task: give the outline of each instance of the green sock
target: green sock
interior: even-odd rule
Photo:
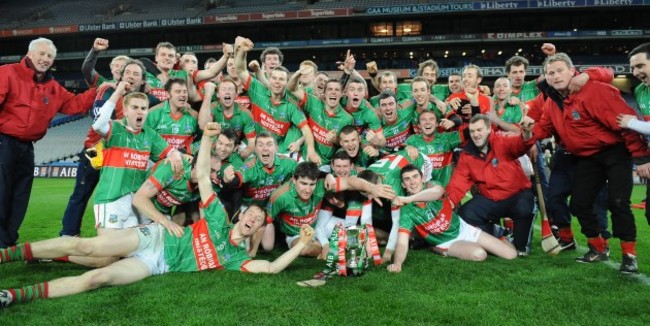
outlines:
[[[32,260],[32,255],[31,246],[28,242],[23,244],[20,244],[16,246],[0,249],[0,263],[5,263],[15,261]]]
[[[16,289],[12,289],[8,291],[13,295],[13,302],[21,302],[32,301],[38,298],[48,298],[48,283],[46,282],[44,283],[36,284],[34,285]]]

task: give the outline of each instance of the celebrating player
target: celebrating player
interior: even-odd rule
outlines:
[[[255,273],[278,273],[291,263],[312,239],[315,231],[307,225],[300,228],[300,239],[295,246],[272,262],[260,260],[250,260],[246,250],[246,240],[265,223],[265,211],[258,206],[251,206],[242,215],[239,222],[233,225],[228,223],[225,211],[213,191],[210,179],[210,153],[212,145],[211,137],[218,135],[220,128],[217,123],[209,123],[204,131],[197,163],[197,175],[202,204],[201,214],[202,218],[199,222],[185,228],[182,237],[177,237],[165,232],[165,228],[157,223],[135,228],[131,228],[92,238],[65,237],[24,244],[6,249],[0,249],[0,264],[36,258],[52,258],[70,255],[96,257],[115,256],[128,257],[103,268],[92,270],[79,276],[61,278],[51,281],[21,288],[0,291],[0,308],[4,308],[14,302],[25,302],[40,298],[52,298],[76,294],[107,286],[125,285],[139,281],[153,275],[157,275],[169,272],[189,272],[215,269],[239,271]]]

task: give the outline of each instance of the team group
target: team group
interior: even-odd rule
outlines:
[[[590,251],[575,260],[588,264],[609,259],[609,237],[619,238],[623,256],[620,271],[625,274],[638,274],[635,249],[636,227],[630,208],[633,162],[640,177],[650,178],[650,152],[643,134],[650,134],[650,124],[641,121],[611,84],[613,72],[599,67],[577,72],[568,55],[556,52],[553,44],[544,44],[544,74],[535,80],[525,81],[528,60],[517,55],[506,61],[507,76],[496,79],[493,90],[481,85],[482,68],[471,64],[449,77],[448,84],[437,84],[438,65],[431,59],[420,64],[416,78],[400,85],[392,71],[379,72],[373,63],[367,64],[368,82],[355,70],[355,57],[348,51],[337,76],[329,76],[307,59],[293,75],[282,64],[283,56],[278,48],[265,48],[259,60],[247,61],[247,53],[255,48],[251,40],[238,36],[233,44],[224,44],[221,58],[207,60],[201,71],[194,53],[178,54],[172,44],[163,41],[156,48],[154,62],[117,56],[110,63],[112,78],[104,78],[94,69],[99,53],[108,49],[108,40],[97,38],[81,69],[91,89],[78,96],[68,92],[54,80],[50,70],[57,51],[50,39],[34,39],[21,63],[0,66],[0,196],[5,204],[0,210],[0,264],[23,260],[56,259],[96,268],[81,275],[0,292],[0,308],[16,302],[75,294],[103,286],[128,284],[162,272],[224,269],[260,273],[278,273],[299,255],[331,260],[336,253],[329,241],[336,227],[362,224],[377,241],[386,245],[382,256],[376,245],[368,247],[376,263],[387,263],[389,272],[401,272],[411,242],[424,242],[437,254],[480,262],[490,254],[508,259],[529,255],[536,195],[531,189],[531,178],[539,178],[561,249],[576,249],[570,222],[571,215],[578,217]],[[26,212],[33,176],[33,142],[43,137],[56,112],[72,114],[88,112],[95,118],[84,144],[74,189],[64,215],[61,238],[17,244],[18,230]],[[629,52],[631,71],[642,82],[634,91],[641,114],[650,118],[650,42]],[[82,216],[93,191],[97,238],[79,238]],[[555,135],[556,147],[548,179],[539,141]],[[268,252],[284,239],[289,250],[272,262],[253,259],[259,247]],[[608,232],[606,210],[611,211],[612,233]],[[598,208],[606,196],[607,209]]]

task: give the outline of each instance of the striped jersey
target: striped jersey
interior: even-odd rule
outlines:
[[[348,113],[339,105],[333,114],[328,113],[323,102],[315,96],[305,93],[305,97],[301,103],[304,103],[303,108],[308,118],[308,122],[313,134],[316,152],[321,157],[323,165],[328,164],[336,149],[336,145],[327,141],[327,134],[332,130],[337,131],[337,136],[342,128],[348,125],[353,125],[354,122],[352,116]],[[306,146],[303,146],[303,157],[307,155],[306,150]]]
[[[110,130],[104,138],[104,145],[103,154],[104,160],[94,198],[96,204],[111,202],[127,194],[136,192],[146,179],[147,167],[149,159],[157,161],[165,157],[173,149],[162,137],[152,129],[145,127],[137,132],[129,131],[122,122],[114,120],[110,122]]]
[[[460,217],[453,212],[451,202],[448,198],[441,200],[426,202],[416,202],[407,204],[400,209],[399,232],[409,234],[414,230],[429,243],[435,246],[457,238],[460,231]]]
[[[222,204],[214,193],[206,203],[200,203],[203,216],[199,221],[185,228],[183,236],[179,238],[165,231],[164,248],[164,258],[170,272],[187,272],[209,270],[214,269],[221,270],[246,271],[245,265],[251,261],[247,253],[246,242],[242,241],[238,244],[231,238],[233,225],[227,222],[227,214]]]
[[[279,219],[281,232],[288,236],[295,236],[300,234],[300,229],[303,224],[307,224],[315,228],[317,220],[318,210],[319,210],[326,192],[324,179],[317,179],[313,195],[307,200],[301,199],[297,193],[293,178],[285,183],[273,192],[267,206],[267,212],[272,219]]]
[[[178,179],[174,178],[174,174],[170,163],[164,163],[160,161],[149,170],[147,179],[155,186],[158,191],[153,201],[154,206],[163,214],[170,215],[173,207],[192,201],[195,196],[194,188],[191,183],[191,165],[187,160],[183,160],[183,175]]]
[[[420,153],[428,156],[432,165],[432,179],[443,185],[443,187],[447,185],[451,177],[453,170],[453,153],[454,149],[460,146],[462,142],[462,135],[458,132],[449,132],[441,133],[435,132],[432,139],[427,139],[421,134],[411,136],[407,139],[406,144],[417,148]]]
[[[165,101],[159,105],[150,109],[145,122],[145,126],[151,128],[157,132],[174,148],[183,150],[187,153],[192,153],[191,146],[198,128],[198,120],[190,113],[188,108],[184,108],[180,111],[180,115],[174,116],[172,115],[169,101]]]
[[[251,110],[253,119],[256,123],[256,131],[259,135],[260,131],[266,130],[275,136],[278,143],[278,153],[287,153],[289,145],[303,136],[299,129],[307,125],[307,121],[303,112],[299,109],[297,100],[286,93],[281,102],[277,103],[273,102],[271,98],[271,92],[261,83],[250,76],[243,86],[248,92],[251,102]],[[293,132],[289,131],[294,128]]]
[[[164,88],[164,83],[156,76],[150,72],[147,71],[145,74],[145,80],[150,89],[149,93],[153,95],[157,98],[162,102],[169,99],[169,95]],[[182,70],[170,70],[168,74],[168,79],[174,78],[178,78],[182,79],[187,80],[188,76],[186,71]]]
[[[272,169],[266,167],[254,156],[246,161],[235,174],[238,176],[244,191],[242,198],[242,205],[250,205],[252,202],[265,206],[272,192],[285,182],[291,178],[297,165],[296,161],[288,157],[276,155],[274,161]]]
[[[224,114],[224,110],[220,102],[216,102],[211,106],[212,121],[220,123],[222,130],[229,128],[235,130],[240,140],[245,141],[246,138],[251,138],[256,137],[255,123],[250,112],[241,108],[236,102],[235,102],[231,117]]]

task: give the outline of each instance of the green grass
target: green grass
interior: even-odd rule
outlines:
[[[307,279],[323,267],[323,262],[301,257],[279,275],[252,275],[230,272],[177,273],[154,277],[129,286],[102,289],[74,296],[14,305],[0,312],[0,325],[142,325],[152,323],[164,325],[178,324],[199,325],[364,325],[369,324],[392,325],[476,324],[537,325],[560,324],[564,325],[607,324],[649,325],[650,319],[647,309],[650,305],[650,286],[637,279],[619,275],[618,271],[602,263],[591,265],[574,263],[577,252],[564,252],[554,258],[543,254],[537,236],[533,253],[528,258],[506,261],[490,257],[486,262],[474,263],[439,257],[425,251],[411,251],[400,275],[389,274],[383,266],[373,269],[360,278],[337,278],[320,288],[309,289],[297,287],[296,281]],[[33,241],[56,236],[60,228],[60,220],[73,186],[73,180],[36,179],[27,218],[21,230],[21,241]],[[32,264],[14,263],[0,266],[0,288],[20,287],[60,277],[82,274],[85,268],[63,263]],[[649,228],[641,210],[633,210],[637,216],[639,262],[641,271],[650,274]],[[82,233],[86,236],[94,235],[92,211],[88,209]],[[612,242],[612,259],[618,264],[620,257],[618,241]],[[637,188],[631,202],[638,202],[644,190]],[[264,259],[273,259],[279,252],[260,256]],[[577,240],[584,247],[584,237]]]

